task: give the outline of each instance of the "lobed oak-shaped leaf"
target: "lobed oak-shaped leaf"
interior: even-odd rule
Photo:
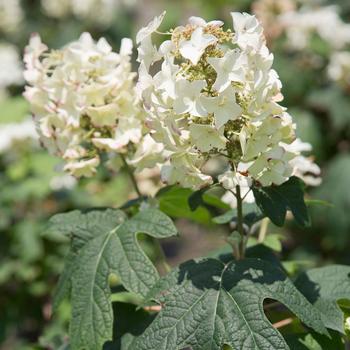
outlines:
[[[114,209],[96,209],[85,212],[79,210],[75,210],[67,213],[56,214],[50,219],[46,234],[61,235],[70,239],[71,248],[65,259],[65,265],[54,294],[54,309],[56,309],[61,302],[68,294],[71,288],[71,280],[74,270],[79,267],[77,259],[79,250],[90,240],[100,235],[103,235],[119,225],[127,218],[122,211]]]
[[[264,313],[263,302],[265,298],[274,299],[284,304],[305,324],[319,333],[327,334],[319,313],[295,287],[282,271],[265,261],[258,259],[246,259],[241,261],[225,264],[215,259],[204,259],[197,261],[190,261],[181,265],[176,269],[160,280],[152,290],[149,297],[162,305],[162,310],[153,322],[140,337],[136,338],[128,348],[130,350],[180,350],[189,347],[193,350],[221,350],[225,344],[236,350],[285,350],[289,348],[283,337],[271,324]]]
[[[71,289],[72,318],[70,328],[72,349],[101,349],[103,344],[112,338],[113,315],[110,297],[110,290],[108,282],[108,277],[111,272],[117,274],[125,288],[141,296],[145,296],[157,281],[159,277],[157,270],[142,250],[137,241],[137,233],[145,233],[156,238],[170,237],[177,234],[176,228],[168,217],[160,211],[153,209],[142,211],[129,220],[126,220],[125,216],[121,211],[110,209],[103,211],[92,211],[85,214],[77,211],[54,217],[51,222],[61,232],[69,233],[72,237],[71,251],[68,255],[67,265],[61,278],[56,297],[56,305]]]
[[[337,300],[346,299],[350,300],[350,266],[333,265],[324,267],[312,269],[300,275],[297,279],[295,285],[300,291],[321,313],[323,321],[326,327],[337,331],[344,334],[344,315],[337,304]]]

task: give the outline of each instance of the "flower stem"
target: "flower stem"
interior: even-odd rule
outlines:
[[[125,168],[126,169],[130,179],[136,192],[138,196],[138,197],[142,197],[142,195],[137,184],[137,182],[134,175],[132,170],[126,160],[124,156],[125,155],[120,154],[120,156],[123,162],[123,164]]]
[[[237,228],[241,238],[239,245],[239,248],[238,259],[244,259],[245,255],[245,249],[246,243],[243,224],[243,199],[242,201],[240,186],[236,184],[236,194],[235,192],[237,203]]]

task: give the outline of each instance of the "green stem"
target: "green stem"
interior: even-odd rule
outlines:
[[[132,170],[128,164],[125,158],[121,153],[120,156],[123,162],[124,166],[127,171],[127,172],[135,190],[138,196],[138,197],[142,197],[142,195],[137,184],[137,182],[135,178]]]
[[[238,259],[244,259],[245,255],[245,249],[246,243],[243,224],[243,200],[242,200],[240,187],[238,184],[236,187],[237,213],[237,225],[238,231],[241,237],[239,248]]]

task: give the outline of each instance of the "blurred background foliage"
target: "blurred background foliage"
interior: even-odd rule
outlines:
[[[137,30],[165,8],[169,12],[163,27],[168,27],[184,22],[191,14],[209,19],[223,19],[230,24],[229,11],[255,12],[263,21],[269,45],[275,56],[274,66],[283,81],[284,106],[288,107],[298,126],[297,133],[302,140],[312,144],[315,160],[322,168],[322,185],[308,189],[308,197],[329,202],[327,206],[311,205],[313,224],[311,229],[300,229],[292,221],[282,230],[269,225],[270,239],[266,242],[281,254],[286,268],[292,273],[299,268],[339,262],[350,265],[350,153],[350,53],[337,67],[336,54],[347,53],[350,46],[350,6],[348,0],[319,1],[315,0],[209,0],[205,1],[195,0],[158,1],[154,0],[0,0],[0,270],[0,349],[64,349],[66,341],[64,336],[69,316],[69,305],[62,306],[54,321],[50,321],[51,315],[50,296],[62,267],[67,244],[56,237],[44,237],[46,220],[55,213],[73,209],[101,206],[119,206],[134,196],[126,174],[114,174],[102,169],[94,179],[77,180],[61,172],[59,161],[40,148],[26,103],[21,96],[24,84],[22,76],[21,55],[31,33],[38,32],[49,47],[56,48],[78,38],[83,31],[89,31],[96,39],[103,35],[117,50],[122,37],[135,37]],[[177,222],[182,238],[177,241],[165,242],[164,247],[172,265],[194,256],[202,255],[219,247],[222,228],[211,223],[207,211],[200,207],[191,217]],[[161,208],[181,217],[181,212],[174,213],[185,205],[176,191],[167,193],[161,200]],[[140,178],[145,192],[154,192],[154,183]],[[292,25],[282,18],[287,12],[292,12]],[[337,43],[343,31],[347,37],[344,43]],[[306,12],[315,14],[313,19],[302,16]],[[327,9],[328,16],[319,9]]]

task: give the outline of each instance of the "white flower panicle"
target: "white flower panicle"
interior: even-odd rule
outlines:
[[[165,14],[163,13],[138,32],[136,40],[138,45],[139,77],[137,89],[147,111],[148,124],[152,130],[152,136],[155,141],[164,144],[168,161],[162,166],[161,176],[164,182],[197,189],[212,183],[214,179],[204,171],[205,163],[217,157],[224,157],[231,176],[237,178],[226,182],[234,186],[246,178],[245,183],[255,180],[263,186],[283,184],[293,173],[291,162],[297,155],[283,146],[295,140],[294,131],[295,127],[290,116],[278,102],[282,100],[281,85],[278,75],[272,68],[273,56],[267,49],[262,27],[255,17],[245,13],[232,13],[233,31],[224,29],[221,21],[205,22],[202,18],[191,17],[186,25],[178,27],[168,32],[169,40],[164,41],[158,49],[152,42],[152,36],[157,34]],[[159,65],[160,69],[153,74]]]
[[[65,163],[64,169],[75,176],[92,176],[96,171],[96,167],[101,163],[101,152],[126,153],[141,141],[143,133],[143,115],[141,111],[140,104],[135,92],[134,79],[135,75],[131,70],[130,58],[132,49],[132,43],[130,39],[122,39],[120,53],[115,53],[104,38],[95,43],[89,33],[84,33],[78,41],[71,43],[62,49],[49,51],[38,35],[33,35],[26,49],[24,58],[25,66],[24,76],[28,84],[23,94],[30,103],[36,126],[42,143],[50,152],[64,159]]]

